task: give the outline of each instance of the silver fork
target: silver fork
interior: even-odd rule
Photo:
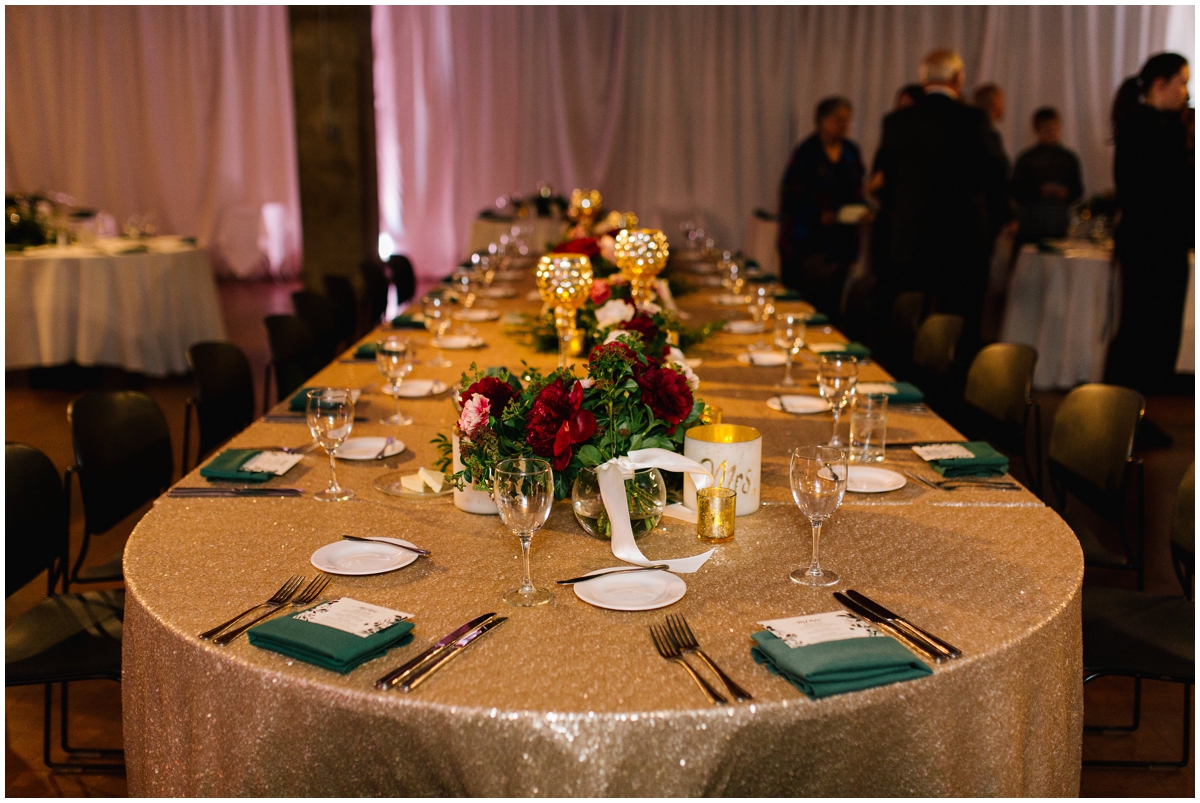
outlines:
[[[660,626],[650,625],[650,632],[656,649],[663,658],[681,665],[701,688],[708,700],[715,705],[723,705],[729,702],[714,689],[685,661],[666,630]]]
[[[300,575],[292,575],[269,599],[262,603],[255,605],[217,627],[199,634],[199,638],[203,640],[211,639],[225,629],[231,626],[243,617],[260,608],[267,607],[277,607],[286,603],[299,587],[305,578]]]
[[[680,614],[666,617],[668,635],[683,654],[697,654],[704,662],[720,679],[730,694],[738,701],[747,701],[752,699],[751,695],[742,688],[721,670],[718,665],[705,654],[701,649],[685,618]]]
[[[313,602],[329,583],[330,579],[328,575],[315,577],[304,590],[295,596],[291,601],[292,606],[302,606]],[[233,630],[213,639],[213,643],[222,646],[226,645],[255,624],[277,613],[284,606],[277,606]]]

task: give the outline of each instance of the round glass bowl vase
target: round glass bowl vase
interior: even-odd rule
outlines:
[[[624,481],[630,520],[635,539],[641,538],[657,526],[665,509],[667,490],[662,475],[656,467],[636,470],[633,477]],[[587,467],[579,472],[572,486],[572,508],[577,522],[588,535],[601,540],[611,540],[611,523],[602,498],[597,474],[595,468]]]

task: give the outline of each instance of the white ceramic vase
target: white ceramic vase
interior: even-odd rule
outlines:
[[[492,495],[475,489],[469,485],[462,490],[454,489],[453,496],[455,506],[466,512],[482,515],[498,515],[498,509]],[[453,470],[456,473],[464,468],[460,458],[460,443],[457,434],[452,434]]]

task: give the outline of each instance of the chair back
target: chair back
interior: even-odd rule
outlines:
[[[277,401],[290,395],[315,373],[321,364],[318,359],[315,340],[310,326],[300,317],[293,315],[272,315],[264,318],[264,325],[267,331],[272,364],[276,381]]]
[[[380,322],[387,309],[389,280],[383,266],[372,260],[367,260],[360,263],[360,274],[363,280],[363,288],[369,324],[373,326]]]
[[[967,374],[964,396],[966,402],[1000,422],[1023,426],[1031,398],[1032,379],[1037,359],[1037,351],[1028,345],[1007,343],[996,343],[984,347],[973,360]]]
[[[396,254],[388,258],[388,264],[391,274],[392,282],[397,290],[397,302],[401,304],[409,301],[415,296],[416,288],[416,280],[414,268],[407,256]]]
[[[255,416],[253,378],[249,361],[239,347],[228,342],[208,341],[194,344],[187,349],[187,358],[193,373],[196,409],[200,433],[199,455],[207,454],[252,423]]]
[[[62,481],[55,466],[44,453],[26,444],[6,442],[5,553],[6,599],[45,571],[50,571],[52,587],[55,574],[55,562],[66,558],[68,531]]]
[[[880,311],[888,314],[888,322],[885,340],[880,345],[889,372],[896,376],[905,376],[911,373],[912,348],[921,320],[925,305],[925,294],[920,292],[910,291],[900,294],[895,298],[889,311]]]
[[[331,361],[335,355],[339,340],[336,328],[336,317],[334,303],[323,295],[309,291],[298,291],[291,294],[295,314],[306,322],[309,326],[315,342],[315,348],[321,364]]]
[[[98,534],[106,532],[140,507],[158,496],[170,485],[173,473],[171,440],[166,419],[157,403],[147,395],[133,391],[95,391],[76,398],[67,408],[85,513],[85,527],[88,533]]]
[[[1102,384],[1086,384],[1072,390],[1062,401],[1053,420],[1047,453],[1052,479],[1063,482],[1065,469],[1092,486],[1102,495],[1111,497],[1120,493],[1124,487],[1126,468],[1131,458],[1135,432],[1144,412],[1144,400],[1140,393],[1127,388]],[[1113,502],[1124,505],[1122,499]]]
[[[922,322],[915,336],[913,347],[913,362],[918,368],[943,378],[949,374],[956,348],[964,326],[964,320],[961,316],[946,314],[932,314]]]
[[[1172,561],[1182,587],[1189,598],[1193,597],[1195,507],[1194,502],[1195,464],[1194,461],[1187,470],[1181,482],[1170,533]]]
[[[348,343],[356,339],[359,327],[358,312],[358,298],[353,285],[345,276],[327,274],[322,277],[326,295],[333,307],[335,334],[339,341]]]

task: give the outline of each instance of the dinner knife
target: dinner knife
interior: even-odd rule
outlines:
[[[407,692],[412,691],[426,679],[455,657],[462,653],[464,649],[474,641],[494,628],[507,621],[507,617],[496,617],[489,620],[447,647],[441,656],[418,671],[406,681],[400,685],[401,690]]]
[[[380,690],[386,691],[406,679],[421,665],[467,634],[494,617],[497,614],[493,612],[484,614],[473,619],[462,625],[441,639],[431,647],[400,667],[385,675],[375,682],[375,687]]]
[[[911,648],[937,663],[943,662],[947,660],[946,656],[942,653],[914,638],[863,606],[839,592],[834,592],[833,596],[837,601],[857,616],[870,622],[893,636]]]
[[[598,574],[593,574],[562,580],[556,582],[560,585],[568,585],[602,578],[610,575],[644,571],[663,570],[669,570],[669,564],[656,564],[656,565],[625,568],[620,568]]]
[[[341,537],[345,540],[383,543],[392,546],[424,556],[428,556],[432,554],[430,551],[413,546],[398,543],[380,538],[364,537],[343,534]]]
[[[848,589],[845,595],[876,614],[901,628],[926,639],[939,647],[951,658],[958,658],[962,656],[962,652],[957,648],[887,609],[855,590]]]
[[[193,487],[179,487],[170,489],[167,495],[173,498],[212,497],[301,497],[304,492],[297,488],[215,488]]]

